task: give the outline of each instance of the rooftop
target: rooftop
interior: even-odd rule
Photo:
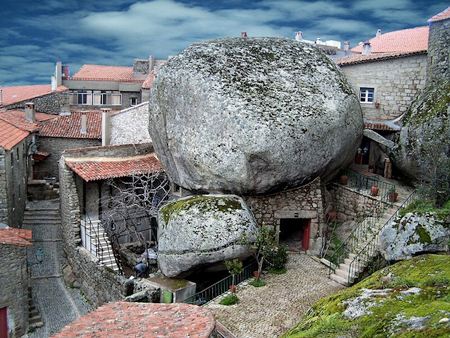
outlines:
[[[142,86],[143,89],[150,89],[151,86],[154,80],[155,76],[155,72],[153,70],[146,78],[143,83]]]
[[[8,151],[12,149],[16,145],[27,137],[30,133],[26,131],[20,129],[4,121],[0,120],[0,147],[1,147]]]
[[[385,53],[369,54],[365,55],[359,54],[355,54],[336,60],[336,64],[340,66],[344,66],[348,65],[359,64],[375,61],[379,61],[399,58],[412,56],[417,55],[426,54],[425,49],[424,51],[408,52],[401,52]]]
[[[34,85],[30,86],[20,86],[4,87],[0,87],[0,89],[2,92],[2,101],[0,102],[0,106],[5,106],[17,103],[50,94],[52,94],[51,85]],[[58,86],[55,92],[61,92],[69,89],[64,86]]]
[[[70,80],[99,81],[107,81],[130,82],[143,82],[143,79],[137,79],[133,78],[133,67],[119,66],[92,65],[91,65],[85,64],[80,69],[76,74],[70,78]]]
[[[367,41],[371,43],[371,50],[372,54],[379,53],[407,53],[428,50],[428,40],[429,26],[423,26],[419,27],[384,33]],[[352,52],[361,53],[362,51],[362,44],[361,44],[351,49]]]
[[[127,177],[129,176],[142,174],[153,173],[160,171],[162,167],[154,152],[149,154],[125,157],[118,157],[74,158],[66,158],[66,165],[82,178],[86,182],[111,178]]]
[[[52,338],[73,337],[152,337],[164,337],[179,338],[183,337],[198,338],[205,338],[210,337],[214,330],[215,326],[215,319],[209,310],[201,307],[180,303],[164,304],[152,303],[113,302],[102,306],[73,322],[65,327]]]
[[[20,246],[30,246],[33,244],[29,241],[32,239],[32,231],[30,230],[20,229],[10,227],[6,228],[0,228],[0,244],[6,244]]]
[[[436,22],[448,19],[450,18],[450,7],[449,7],[440,13],[434,16],[428,20],[429,23]]]

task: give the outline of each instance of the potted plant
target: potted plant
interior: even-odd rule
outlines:
[[[243,271],[243,264],[241,260],[237,259],[234,259],[229,261],[225,261],[225,265],[228,271],[232,277],[232,283],[230,287],[230,290],[232,294],[236,293],[237,288],[235,284],[235,276]]]
[[[389,193],[389,198],[390,202],[396,202],[397,200],[398,194],[395,190],[395,186],[392,188],[391,189]]]
[[[375,185],[374,184],[371,188],[371,192],[372,196],[376,196],[378,195],[379,187]]]
[[[343,175],[342,174],[340,178],[340,182],[342,185],[346,185],[348,180],[348,176],[344,174]]]

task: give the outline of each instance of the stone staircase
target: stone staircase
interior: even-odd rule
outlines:
[[[54,200],[27,202],[26,208],[24,214],[24,218],[22,223],[22,227],[26,229],[32,229],[34,225],[38,225],[42,224],[60,226],[61,224],[61,218],[59,204],[59,199],[52,199]]]
[[[365,224],[371,225],[373,226],[367,226],[366,228],[351,234],[355,243],[354,245],[347,245],[351,248],[347,253],[342,263],[335,267],[334,272],[330,274],[330,279],[349,287],[353,282],[375,257],[378,253],[378,237],[380,230],[388,221],[394,213],[398,210],[398,206],[392,205],[385,210],[381,217],[368,217],[364,220]]]
[[[44,326],[41,316],[34,304],[31,294],[31,288],[29,288],[29,296],[28,300],[29,312],[29,330],[34,330]]]
[[[84,238],[89,238],[89,243],[83,243],[84,247],[92,253],[98,260],[101,265],[103,265],[117,273],[120,273],[120,270],[115,258],[111,243],[106,233],[101,225],[100,221],[82,221],[82,229],[84,229],[84,234],[82,231],[82,236],[86,236]]]

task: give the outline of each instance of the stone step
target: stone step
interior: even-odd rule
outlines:
[[[29,323],[31,324],[36,323],[42,321],[42,319],[40,315],[39,314],[31,317],[30,315],[29,319]]]
[[[348,279],[341,277],[335,274],[331,274],[333,275],[330,275],[330,279],[334,280],[334,281],[339,283],[340,284],[345,286],[349,286]]]
[[[32,212],[26,211],[24,214],[24,219],[35,218],[50,218],[61,217],[60,212],[59,210],[50,210],[48,211],[44,211]]]
[[[29,325],[29,329],[35,329],[40,328],[44,326],[44,323],[41,321],[34,323]]]

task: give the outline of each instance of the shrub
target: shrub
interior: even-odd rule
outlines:
[[[286,264],[288,260],[287,247],[282,245],[283,246],[276,247],[272,250],[271,254],[268,259],[274,270],[280,270],[284,269]]]
[[[269,273],[280,275],[286,273],[286,269],[285,267],[281,269],[271,269],[270,268]]]
[[[221,305],[227,305],[225,306],[237,304],[239,302],[239,298],[234,294],[224,297],[219,303]]]
[[[265,282],[261,280],[256,279],[248,283],[251,285],[255,287],[261,287],[266,285],[266,282]]]

